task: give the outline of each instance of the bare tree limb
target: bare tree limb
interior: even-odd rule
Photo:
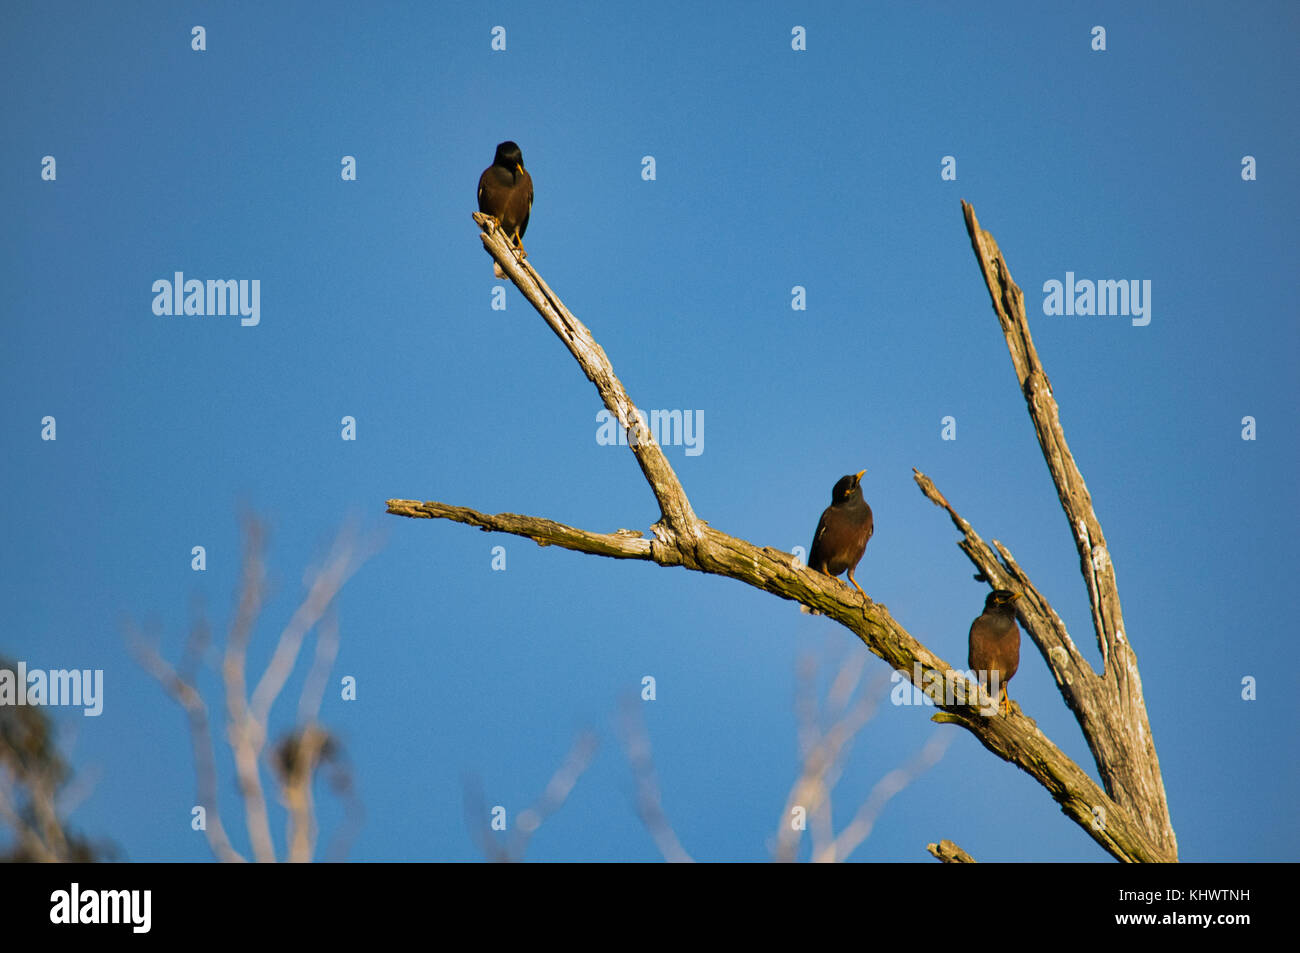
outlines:
[[[1061,621],[1036,591],[1033,596],[1039,616],[1035,640],[1048,662],[1068,704],[1075,711],[1109,796],[1132,812],[1150,838],[1168,859],[1177,859],[1177,845],[1144,700],[1136,655],[1125,632],[1114,566],[1086,484],[1067,443],[1052,389],[1031,337],[1021,289],[1016,285],[992,235],[981,229],[972,206],[962,203],[966,226],[1042,450],[1078,552],[1103,662],[1103,674],[1099,679],[1077,653]],[[1028,581],[1009,555],[997,542],[1007,569],[1022,584]]]
[[[1061,619],[1004,547],[995,540],[996,553],[956,511],[926,475],[914,469],[914,480],[928,499],[947,511],[954,525],[964,535],[958,544],[993,587],[1021,591],[1023,598],[1017,601],[1020,619],[1026,630],[1038,646],[1071,708],[1077,712],[1085,702],[1079,695],[1087,691],[1086,679],[1093,675],[1091,668],[1079,652],[1069,636]]]
[[[194,757],[198,802],[205,810],[205,834],[215,856],[222,862],[246,862],[246,858],[232,846],[222,821],[218,799],[215,758],[210,732],[207,707],[190,674],[174,668],[164,660],[155,645],[145,642],[131,626],[128,630],[129,645],[138,662],[186,712]],[[192,629],[187,645],[191,647],[205,641],[206,625],[201,619]],[[186,659],[194,661],[197,657],[192,648],[187,648]]]
[[[68,859],[66,838],[54,808],[55,789],[58,781],[48,769],[36,766],[21,773],[11,769],[9,765],[0,764],[0,818],[13,830],[17,840],[14,856],[42,863],[55,863]],[[19,806],[19,787],[28,795],[29,817]]]
[[[339,630],[337,612],[331,600],[326,609],[322,609],[313,663],[300,695],[298,722],[302,727],[281,741],[277,752],[281,765],[282,799],[288,809],[287,834],[290,862],[307,863],[314,857],[318,831],[313,790],[316,770],[322,760],[333,760],[336,747],[333,737],[318,724],[318,718],[329,671],[337,654],[339,643]],[[312,588],[316,590],[322,574]]]
[[[576,551],[616,558],[651,559],[651,542],[636,531],[623,530],[610,534],[588,532],[548,520],[510,514],[487,515],[468,508],[439,503],[404,500],[388,500],[388,513],[416,518],[441,518],[479,527],[484,531],[505,532],[531,539],[540,546],[556,545]]]
[[[903,767],[890,772],[878,781],[851,821],[838,835],[834,834],[831,807],[831,793],[840,779],[854,739],[873,717],[889,691],[890,676],[881,672],[850,707],[851,698],[861,681],[866,656],[855,652],[841,664],[828,690],[825,710],[819,713],[815,683],[816,665],[808,658],[800,664],[796,707],[798,714],[802,768],[788,796],[777,832],[775,858],[780,862],[793,862],[797,859],[801,830],[792,823],[794,808],[802,807],[811,822],[813,862],[836,862],[846,860],[866,840],[889,800],[940,759],[954,737],[950,732],[939,732]]]
[[[634,775],[636,806],[638,814],[665,860],[670,863],[693,863],[694,859],[682,845],[663,807],[661,792],[652,755],[649,735],[637,699],[629,698],[624,703],[620,722],[623,745]]]
[[[260,612],[264,596],[265,570],[262,557],[265,531],[261,523],[249,517],[245,521],[245,540],[239,605],[230,631],[222,670],[227,702],[227,738],[234,758],[239,789],[243,798],[245,821],[255,861],[272,864],[276,860],[259,766],[259,758],[266,741],[265,726],[254,717],[248,706],[245,669],[248,649],[254,623]]]
[[[266,725],[271,708],[296,664],[303,640],[308,632],[314,629],[333,604],[338,593],[360,566],[375,550],[374,544],[361,552],[356,527],[345,527],[337,536],[322,567],[310,573],[309,591],[282,632],[274,653],[252,696],[250,714],[259,723]]]
[[[537,800],[518,814],[515,825],[517,857],[522,858],[532,837],[545,821],[556,813],[563,805],[582,775],[591,764],[598,746],[598,739],[594,732],[588,730],[579,734],[559,768],[555,772]]]
[[[379,546],[378,538],[363,538],[355,526],[345,526],[337,535],[322,566],[305,576],[308,591],[279,637],[269,662],[258,680],[250,703],[246,675],[248,648],[265,599],[265,529],[259,520],[247,515],[244,521],[244,552],[236,612],[229,631],[221,668],[227,711],[226,733],[234,764],[253,856],[259,862],[275,862],[276,856],[261,769],[266,758],[270,713],[294,668],[308,632],[317,631],[315,657],[299,698],[298,724],[273,747],[276,793],[286,809],[286,853],[291,862],[308,862],[314,857],[318,835],[313,785],[320,765],[331,767],[331,784],[344,800],[350,821],[358,815],[350,775],[335,738],[317,722],[329,671],[338,652],[339,632],[334,608],[341,588]],[[205,831],[214,854],[222,861],[246,860],[231,844],[218,809],[216,770],[206,702],[197,686],[197,675],[210,634],[202,617],[192,629],[179,665],[174,669],[152,644],[146,644],[131,627],[127,633],[137,660],[187,713],[195,758],[198,799],[207,814]]]
[[[483,229],[481,237],[485,247],[569,350],[590,381],[595,385],[605,405],[629,434],[629,445],[661,508],[662,518],[656,533],[662,540],[677,536],[688,537],[678,545],[689,552],[689,538],[696,530],[698,522],[679,480],[660,448],[641,425],[641,418],[604,352],[591,333],[563,304],[526,259],[518,259],[509,241],[491,216],[474,213],[474,218]]]
[[[941,759],[955,737],[950,733],[944,732],[933,735],[920,750],[902,766],[889,772],[874,785],[867,799],[860,806],[852,821],[815,860],[822,861],[833,861],[847,858],[870,834],[888,802]]]
[[[829,688],[825,712],[819,711],[816,683],[816,663],[810,658],[802,659],[798,667],[798,685],[795,703],[802,765],[800,772],[791,787],[778,824],[775,859],[787,864],[796,860],[802,831],[792,823],[795,807],[803,808],[810,823],[813,859],[819,859],[834,841],[832,795],[853,742],[861,730],[875,715],[888,690],[888,675],[882,672],[850,707],[850,701],[860,682],[865,666],[865,656],[855,652],[842,663]]]
[[[287,860],[292,863],[309,863],[314,855],[318,831],[313,788],[317,768],[322,761],[333,757],[334,741],[331,735],[319,725],[313,721],[287,735],[276,747],[277,772],[280,783],[280,799],[286,807],[286,828]]]
[[[629,443],[660,506],[661,518],[652,528],[649,557],[662,566],[678,566],[727,577],[818,610],[853,631],[870,650],[933,697],[940,711],[933,720],[960,724],[996,755],[1022,768],[1046,788],[1067,815],[1114,857],[1128,861],[1165,861],[1177,859],[1168,841],[1152,836],[1141,813],[1108,797],[1081,769],[1043,735],[1033,720],[1016,711],[1005,717],[988,717],[988,696],[954,698],[933,689],[953,683],[953,669],[897,623],[885,608],[835,579],[796,563],[793,554],[755,545],[712,528],[695,516],[680,484],[650,433],[641,431]],[[612,413],[625,428],[639,421],[635,408],[604,353],[585,326],[572,316],[526,260],[521,262],[492,220],[479,216],[484,246],[571,352]],[[539,518],[509,514],[488,516],[448,504],[389,499],[388,512],[396,515],[449,518],[596,555],[644,558],[644,542],[633,535],[592,533]]]
[[[935,857],[945,863],[976,863],[975,859],[967,852],[950,840],[944,839],[937,844],[933,843],[927,845],[927,850]]]
[[[478,778],[466,777],[464,784],[464,800],[467,824],[487,859],[494,862],[523,862],[532,838],[545,821],[561,809],[580,778],[592,762],[599,742],[594,732],[588,730],[580,733],[539,797],[529,806],[518,812],[509,836],[504,843],[493,835],[484,796]]]

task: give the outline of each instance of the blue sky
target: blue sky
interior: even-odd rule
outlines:
[[[268,519],[273,593],[256,635],[253,663],[263,663],[302,594],[302,573],[348,516],[385,535],[385,546],[342,591],[336,678],[356,676],[356,702],[328,693],[322,715],[347,750],[367,817],[349,856],[369,860],[475,859],[461,801],[465,774],[513,816],[539,794],[581,729],[602,737],[593,766],[531,843],[530,859],[656,860],[616,733],[618,702],[653,674],[658,698],[643,705],[667,812],[687,850],[701,860],[763,860],[796,768],[795,659],[811,651],[830,664],[862,648],[844,629],[730,580],[574,554],[451,524],[383,516],[384,500],[399,496],[544,516],[594,530],[649,527],[658,511],[629,451],[596,443],[598,396],[553,335],[511,286],[505,311],[491,310],[493,273],[471,218],[476,180],[501,139],[518,141],[537,190],[526,242],[531,262],[600,341],[639,407],[703,411],[703,454],[666,450],[702,519],[763,546],[806,547],[836,478],[861,469],[877,528],[856,577],[913,635],[956,664],[984,597],[944,515],[916,491],[910,468],[922,469],[984,537],[1004,541],[1098,663],[1078,561],[962,224],[959,199],[970,200],[1025,291],[1033,333],[1113,555],[1183,860],[1285,860],[1300,850],[1291,673],[1298,667],[1294,635],[1298,202],[1295,5],[785,4],[384,4],[64,5],[7,4],[0,39],[4,315],[0,370],[4,546],[0,547],[1,653],[35,667],[104,669],[104,714],[53,713],[79,772],[94,784],[72,822],[135,860],[208,860],[208,844],[189,827],[195,775],[183,716],[126,652],[124,622],[156,625],[172,659],[200,600],[223,633],[239,579],[239,508]],[[925,844],[947,836],[983,860],[1105,860],[1036,783],[961,733],[940,763],[892,802],[854,860],[923,861]],[[835,801],[841,825],[878,779],[941,731],[917,708],[885,706],[859,739]],[[152,282],[173,275],[260,280],[261,320],[153,314]],[[1043,282],[1077,277],[1151,280],[1152,321],[1042,314]],[[1081,734],[1029,640],[1010,692],[1046,734],[1096,776]],[[306,658],[273,715],[273,732],[291,724]],[[233,808],[234,781],[225,759],[220,795]],[[206,27],[207,51],[190,50],[193,25]],[[340,179],[341,157],[356,157],[357,181]],[[491,571],[491,546],[505,546],[507,570]],[[207,571],[190,570],[193,545],[208,551]],[[1242,677],[1258,679],[1258,700],[1241,700]],[[344,415],[357,419],[357,440],[339,439]],[[793,26],[807,28],[807,50],[791,50]],[[57,419],[57,441],[41,440],[43,417]],[[506,27],[506,51],[490,50],[495,25]],[[791,310],[793,286],[806,288],[807,310]],[[1105,52],[1090,49],[1096,24],[1107,28]]]

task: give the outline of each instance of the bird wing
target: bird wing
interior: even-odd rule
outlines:
[[[531,177],[525,171],[527,188],[527,207],[522,217],[519,232],[521,236],[526,230],[530,216],[534,198],[534,191]]]
[[[977,671],[983,668],[986,659],[985,646],[981,629],[981,617],[972,622],[968,636],[968,666],[973,670]]]
[[[968,647],[968,664],[975,672],[997,670],[1002,683],[1009,681],[1017,671],[1019,659],[1019,631],[1013,622],[1011,628],[1006,628],[996,619],[982,614],[971,625]]]
[[[817,567],[816,555],[818,551],[818,546],[827,529],[828,522],[826,513],[824,512],[821,517],[814,535],[814,539],[810,548],[808,560],[808,565],[813,568]]]

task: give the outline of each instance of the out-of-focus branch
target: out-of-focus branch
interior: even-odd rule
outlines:
[[[110,859],[115,852],[111,845],[93,843],[72,831],[66,823],[71,809],[69,794],[76,779],[56,741],[54,722],[39,705],[0,705],[0,826],[12,830],[12,843],[0,842],[0,862],[87,862]],[[0,659],[0,669],[14,671],[14,665]]]
[[[624,700],[620,720],[621,736],[625,753],[633,772],[637,813],[665,860],[671,863],[693,863],[694,859],[682,845],[663,807],[662,796],[655,769],[650,740],[639,701],[634,696]]]
[[[248,709],[246,681],[247,650],[255,622],[261,610],[265,584],[263,556],[265,530],[262,524],[248,516],[245,523],[242,583],[236,617],[229,633],[222,671],[227,703],[227,737],[234,759],[239,789],[244,803],[245,820],[255,861],[264,863],[276,861],[259,766],[259,757],[265,744],[265,725],[256,720]]]
[[[337,749],[336,741],[317,722],[329,671],[337,654],[339,639],[337,612],[331,603],[319,625],[315,657],[300,697],[298,724],[303,727],[280,743],[278,754],[285,769],[283,775],[283,798],[289,810],[288,827],[289,858],[291,862],[309,862],[315,853],[317,830],[312,785],[318,765],[323,758],[332,762]]]
[[[590,765],[598,746],[598,738],[593,731],[584,731],[575,740],[572,747],[537,800],[518,814],[515,822],[512,855],[522,860],[532,838],[545,821],[560,810],[580,778]]]
[[[243,862],[247,859],[232,846],[222,821],[218,798],[215,761],[206,704],[191,674],[185,674],[165,661],[154,644],[144,640],[132,624],[128,624],[128,641],[130,649],[143,669],[152,676],[186,713],[195,763],[198,802],[205,812],[205,834],[215,857],[224,862]],[[192,646],[206,644],[207,623],[201,620],[192,627],[185,658],[198,660]]]
[[[819,711],[816,684],[816,665],[809,659],[802,660],[799,669],[799,689],[796,696],[802,768],[791,789],[777,831],[775,858],[782,863],[796,861],[803,828],[794,823],[794,810],[802,807],[811,825],[813,862],[845,861],[866,839],[889,800],[940,759],[953,738],[949,732],[936,733],[916,756],[878,781],[851,821],[838,835],[834,834],[830,794],[841,777],[854,739],[874,716],[888,692],[890,676],[883,672],[866,687],[851,706],[850,702],[862,679],[864,655],[850,655],[840,666],[828,689],[825,710]]]
[[[338,747],[329,732],[313,721],[283,738],[276,747],[274,762],[280,786],[281,798],[287,809],[286,830],[289,863],[309,863],[314,855],[318,829],[316,820],[313,786],[318,766],[323,762],[334,762]]]
[[[296,664],[308,632],[318,631],[313,663],[299,698],[298,723],[273,749],[277,796],[286,809],[287,851],[289,861],[306,862],[314,857],[317,839],[316,810],[312,787],[320,766],[329,766],[333,788],[347,801],[350,819],[357,817],[350,773],[344,765],[337,740],[317,722],[329,672],[338,651],[339,633],[334,608],[341,588],[380,545],[377,538],[362,538],[355,526],[347,526],[338,533],[321,568],[306,574],[307,593],[279,637],[270,661],[259,678],[250,703],[246,675],[248,650],[265,599],[265,529],[257,519],[245,517],[242,573],[236,611],[229,631],[221,669],[227,712],[226,736],[232,754],[254,860],[264,863],[277,860],[261,769],[268,756],[267,743],[271,711]],[[215,855],[224,862],[245,860],[229,841],[217,804],[215,760],[206,704],[197,685],[197,670],[207,643],[207,622],[200,621],[193,629],[179,669],[168,665],[156,648],[133,636],[133,649],[141,664],[187,712],[195,758],[199,800],[207,816],[206,834]]]
[[[811,657],[802,658],[797,667],[797,687],[795,704],[802,768],[789,793],[777,833],[776,859],[781,862],[795,862],[803,828],[792,823],[794,809],[802,808],[810,825],[814,857],[833,842],[832,792],[840,777],[850,749],[857,735],[875,714],[887,692],[888,674],[881,672],[850,708],[849,704],[860,683],[865,667],[865,656],[854,654],[847,657],[838,669],[829,689],[825,711],[820,711],[816,682],[817,664]]]
[[[853,819],[826,849],[813,858],[818,862],[846,860],[870,834],[888,802],[941,759],[955,737],[951,732],[940,732],[932,735],[925,745],[902,766],[889,772],[874,785],[868,797],[860,806]]]
[[[467,825],[487,860],[497,862],[522,862],[532,838],[545,821],[559,811],[594,757],[598,744],[598,738],[593,731],[583,731],[575,740],[568,753],[536,801],[518,813],[507,837],[503,839],[494,836],[486,806],[487,802],[477,778],[465,779],[465,805]]]

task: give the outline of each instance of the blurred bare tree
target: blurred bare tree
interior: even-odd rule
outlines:
[[[874,786],[841,833],[835,834],[832,812],[832,793],[842,777],[853,743],[875,714],[889,690],[890,674],[882,672],[860,691],[867,656],[850,653],[832,675],[823,704],[817,688],[820,667],[812,654],[801,657],[797,670],[796,709],[801,768],[789,792],[771,850],[777,862],[796,862],[804,830],[810,830],[812,862],[844,862],[869,836],[888,802],[943,757],[952,740],[951,734],[937,731],[905,764],[886,773]],[[693,862],[692,856],[683,848],[663,806],[648,734],[638,701],[630,697],[623,708],[621,725],[624,748],[635,779],[637,812],[666,861]]]
[[[464,801],[467,826],[486,859],[495,862],[522,862],[532,838],[544,822],[560,810],[580,778],[590,765],[598,747],[598,739],[594,731],[586,730],[578,735],[565,758],[556,770],[540,796],[528,807],[519,812],[512,825],[506,824],[501,831],[495,830],[481,783],[477,777],[467,776],[464,782]]]
[[[354,525],[341,528],[321,565],[304,574],[305,595],[281,632],[271,658],[249,694],[248,650],[266,598],[265,525],[248,515],[243,522],[243,566],[235,613],[221,652],[220,674],[225,696],[225,736],[234,768],[253,861],[274,863],[278,858],[272,834],[263,769],[268,767],[276,799],[286,814],[285,860],[303,863],[315,859],[318,837],[313,783],[320,774],[343,804],[344,818],[330,848],[329,859],[341,859],[360,823],[361,808],[340,741],[317,720],[339,643],[336,601],[342,587],[379,546],[375,539],[363,539]],[[128,638],[136,658],[186,713],[194,752],[198,805],[204,809],[205,833],[214,855],[223,862],[249,859],[230,842],[218,797],[217,763],[208,704],[199,687],[199,676],[212,638],[205,615],[192,625],[180,660],[174,666],[162,657],[155,640],[147,640],[131,625]],[[296,721],[273,743],[268,744],[271,709],[285,688],[309,633],[316,632],[313,660],[300,693]]]
[[[813,656],[804,656],[799,663],[796,705],[802,766],[788,796],[776,837],[775,859],[789,863],[797,859],[802,833],[807,828],[811,835],[811,861],[816,862],[845,861],[867,839],[890,800],[940,760],[953,740],[953,734],[936,730],[918,752],[900,766],[887,772],[877,781],[848,824],[836,835],[832,815],[832,794],[840,780],[854,741],[876,714],[882,701],[887,697],[891,680],[889,672],[879,672],[859,694],[867,657],[864,653],[849,654],[832,677],[824,704],[819,704],[817,688],[818,666]]]

